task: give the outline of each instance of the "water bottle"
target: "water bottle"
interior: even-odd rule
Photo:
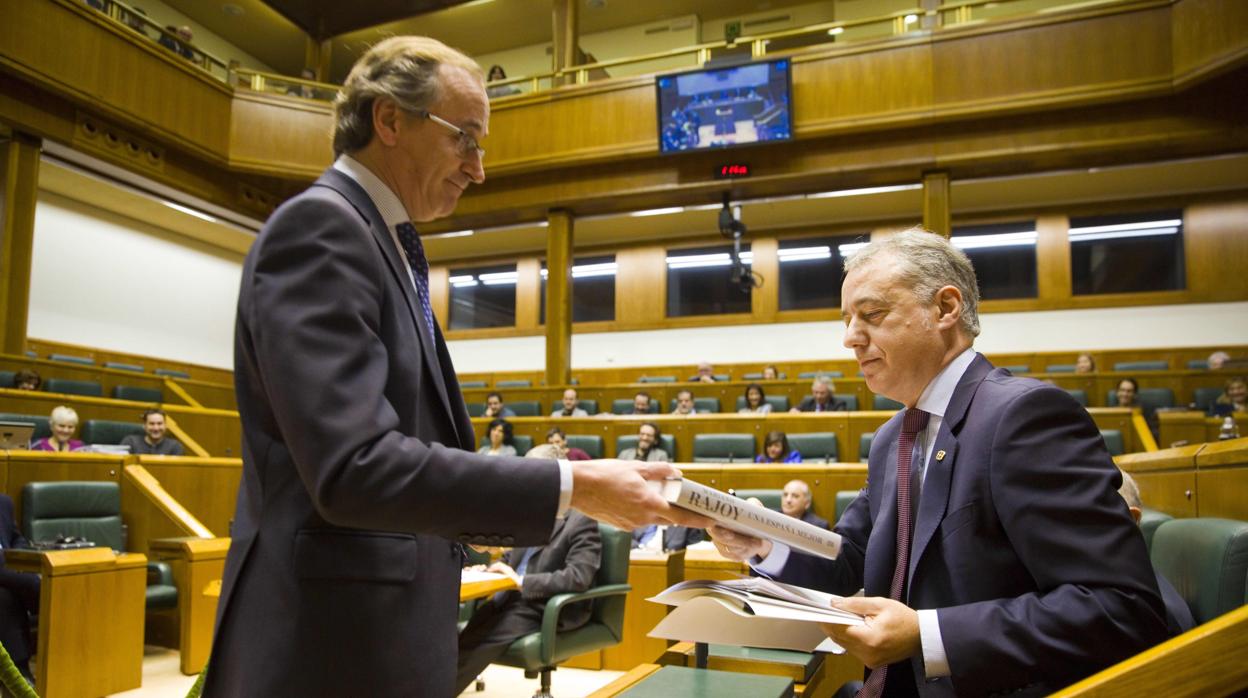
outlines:
[[[1224,420],[1218,438],[1220,440],[1227,440],[1234,439],[1239,437],[1238,429],[1234,417],[1227,415]]]

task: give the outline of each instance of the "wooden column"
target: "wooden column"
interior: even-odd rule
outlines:
[[[1072,296],[1072,275],[1068,236],[1069,221],[1067,217],[1062,215],[1042,215],[1036,219],[1037,243],[1037,291],[1043,307],[1060,307],[1061,304],[1068,303]]]
[[[0,144],[0,256],[0,351],[9,354],[22,354],[25,349],[28,319],[35,214],[41,141],[37,138],[14,132],[9,143]]]
[[[948,173],[943,171],[925,172],[923,179],[923,224],[927,229],[947,237],[951,234],[950,184]]]
[[[578,0],[552,0],[552,22],[553,26],[552,37],[552,70],[558,71],[576,64],[578,38]],[[555,84],[574,84],[575,76],[569,75],[555,80]]]
[[[320,82],[328,82],[332,45],[330,40],[319,41],[309,36],[305,36],[305,52],[304,67],[312,70],[315,74],[314,79]]]
[[[546,386],[568,385],[570,377],[572,318],[572,282],[571,271],[573,256],[573,219],[569,211],[557,210],[549,213],[547,252],[546,317],[545,331],[546,339]]]
[[[762,276],[764,280],[763,286],[754,289],[751,295],[753,320],[758,323],[774,323],[778,311],[780,274],[778,255],[778,240],[773,237],[751,240],[751,251],[753,255],[752,270]]]

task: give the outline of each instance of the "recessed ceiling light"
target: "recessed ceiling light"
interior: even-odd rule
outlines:
[[[243,15],[245,11],[241,6],[230,3],[226,3],[221,6],[222,12],[233,17],[239,17]]]

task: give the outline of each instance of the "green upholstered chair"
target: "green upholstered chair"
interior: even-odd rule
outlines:
[[[773,413],[787,412],[790,407],[790,402],[787,395],[770,395],[764,397],[765,402],[771,404]],[[736,405],[735,409],[739,411],[745,407],[745,396],[738,396],[736,400]],[[696,404],[697,398],[694,399]]]
[[[83,425],[81,432],[81,439],[87,444],[106,444],[113,445],[120,444],[124,437],[133,434],[141,436],[145,435],[144,426],[136,422],[126,422],[107,420],[87,420]]]
[[[604,449],[604,441],[602,436],[598,435],[570,435],[566,437],[568,446],[578,448],[584,451],[595,459],[599,459],[603,457]]]
[[[103,397],[103,387],[98,381],[78,380],[55,378],[49,378],[44,381],[44,388],[47,392],[97,397]]]
[[[758,498],[765,508],[778,512],[782,511],[781,506],[783,490],[779,489],[734,489],[733,491],[736,496],[742,499]]]
[[[1021,364],[1019,365],[1012,365],[998,366],[998,368],[1004,368],[1012,374],[1030,373],[1030,365]]]
[[[834,432],[813,432],[811,433],[788,433],[787,437],[791,447],[801,453],[803,461],[809,462],[814,461],[837,462],[839,458],[838,440]]]
[[[1209,367],[1206,359],[1196,359],[1192,360],[1189,360],[1186,364],[1187,369],[1192,370],[1208,370]]]
[[[1087,408],[1087,395],[1085,390],[1081,389],[1064,389],[1081,405]]]
[[[75,481],[29,482],[22,488],[22,529],[31,541],[53,540],[62,535],[80,537],[102,546],[125,551],[125,533],[121,516],[120,486],[115,482]],[[177,608],[177,592],[169,565],[162,562],[149,562],[146,607],[150,610]]]
[[[501,380],[496,382],[495,387],[500,389],[507,388],[526,388],[531,387],[531,380],[525,379],[513,379],[509,380]]]
[[[858,490],[841,490],[836,493],[835,502],[835,518],[831,523],[834,525],[840,518],[861,492]]]
[[[1046,366],[1046,372],[1051,373],[1074,373],[1076,370],[1076,364],[1050,364]]]
[[[632,414],[634,403],[633,398],[624,398],[622,399],[614,399],[612,403],[612,414],[623,415]],[[650,414],[658,414],[659,403],[657,399],[652,397],[650,404]]]
[[[693,401],[696,412],[700,414],[705,413],[720,413],[720,402],[718,398],[714,397],[694,397]],[[676,398],[669,399],[668,408],[669,412],[675,411],[676,405]],[[652,400],[652,408],[654,404]]]
[[[712,377],[715,382],[727,382],[731,380],[731,376],[728,374],[712,374]],[[698,381],[698,375],[696,374],[689,377],[688,380],[690,382],[694,382]]]
[[[110,361],[104,363],[104,367],[117,370],[122,370],[136,372],[144,372],[144,368],[140,365]]]
[[[1146,360],[1144,361],[1136,361],[1118,362],[1113,364],[1113,371],[1164,371],[1169,369],[1168,361],[1162,360]]]
[[[859,407],[859,402],[856,394],[838,394],[834,393],[834,399],[842,401],[846,403],[847,409],[849,411],[858,411]]]
[[[483,380],[472,380],[470,381],[460,381],[459,384],[461,389],[476,388],[483,388],[487,387],[487,382]]]
[[[843,377],[843,371],[809,371],[807,372],[802,372],[798,374],[798,379],[811,379],[811,380],[820,375],[826,376],[832,378],[839,378]]]
[[[709,434],[695,434],[693,444],[693,462],[698,463],[753,462],[756,455],[754,435],[747,434],[711,433]]]
[[[191,378],[189,373],[181,370],[158,368],[154,370],[154,374],[164,377],[187,379]]]
[[[1141,518],[1139,526],[1149,550],[1151,550],[1153,538],[1158,527],[1163,523],[1167,521],[1173,520],[1173,517],[1162,512],[1145,507],[1141,511]]]
[[[860,435],[859,454],[859,461],[863,463],[868,462],[871,447],[875,433],[873,432],[867,432]]]
[[[1216,401],[1223,393],[1223,388],[1213,387],[1205,387],[1194,389],[1193,401],[1197,408],[1203,411],[1209,412]]]
[[[643,375],[637,379],[637,383],[672,383],[676,382],[676,376],[669,375],[649,376]]]
[[[887,410],[894,411],[904,409],[904,404],[886,397],[882,395],[874,395],[872,401],[872,410]]]
[[[599,402],[595,399],[578,399],[578,407],[590,415],[594,415],[598,414],[599,408]],[[559,405],[554,406],[559,408]]]
[[[11,422],[19,422],[30,423],[34,425],[34,431],[32,435],[32,441],[44,438],[51,436],[50,421],[48,416],[43,416],[29,415],[14,413],[0,413],[0,421]]]
[[[541,631],[520,637],[510,645],[498,663],[523,669],[527,678],[540,677],[540,689],[536,696],[551,696],[551,673],[559,663],[577,655],[613,646],[623,638],[626,595],[631,589],[628,580],[631,533],[600,523],[599,528],[602,539],[602,554],[599,569],[592,586],[584,592],[554,595],[547,602],[543,614]],[[577,628],[561,632],[557,630],[560,613],[566,606],[583,601],[593,601],[589,623]]]
[[[518,455],[522,456],[532,449],[534,444],[533,437],[526,435],[513,435],[513,445]],[[489,441],[488,432],[480,440],[479,447],[488,445]]]
[[[750,372],[742,374],[741,380],[746,381],[758,381],[763,379],[763,374],[760,372]]]
[[[660,434],[660,446],[668,455],[672,461],[679,461],[676,452],[676,443],[673,435],[664,433]],[[624,451],[631,448],[636,448],[639,439],[637,435],[625,435],[617,438],[616,443],[616,452],[617,456]]]
[[[49,360],[92,366],[96,363],[94,359],[88,357],[84,357],[55,353],[49,355]]]
[[[483,417],[486,407],[486,403],[482,402],[472,402],[466,404],[467,411],[470,417]]]
[[[14,384],[15,371],[0,371],[0,388],[10,388],[14,387],[13,382]]]
[[[1121,431],[1117,430],[1099,430],[1102,436],[1108,451],[1111,456],[1115,456],[1122,455],[1125,451],[1123,437]]]
[[[540,401],[530,400],[528,401],[518,401],[506,403],[506,406],[512,410],[517,417],[524,417],[545,416],[542,411],[542,406]]]
[[[112,397],[115,399],[154,403],[159,403],[163,402],[163,391],[157,388],[152,388],[118,385],[112,389]]]
[[[1139,388],[1136,398],[1138,404],[1147,411],[1152,412],[1160,408],[1166,408],[1175,406],[1175,398],[1173,390],[1169,388]],[[1116,390],[1109,390],[1107,393],[1106,404],[1111,407],[1119,405]]]
[[[1248,522],[1215,518],[1195,518],[1166,521],[1156,529],[1149,554],[1155,569],[1169,581],[1188,604],[1198,625],[1244,605],[1248,575]]]

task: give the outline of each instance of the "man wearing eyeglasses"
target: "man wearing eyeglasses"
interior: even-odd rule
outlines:
[[[463,544],[516,547],[545,544],[559,518],[572,509],[627,530],[655,522],[705,527],[710,521],[672,509],[645,482],[678,474],[667,463],[579,462],[476,456],[473,430],[430,299],[428,263],[415,226],[451,214],[465,188],[484,181],[482,140],[488,132],[489,106],[481,70],[472,60],[432,39],[397,36],[376,45],[354,65],[335,104],[334,164],[314,185],[276,210],[259,235],[244,265],[237,315],[235,381],[244,438],[244,466],[204,695],[233,697],[287,695],[450,696],[454,689],[457,605]]]

